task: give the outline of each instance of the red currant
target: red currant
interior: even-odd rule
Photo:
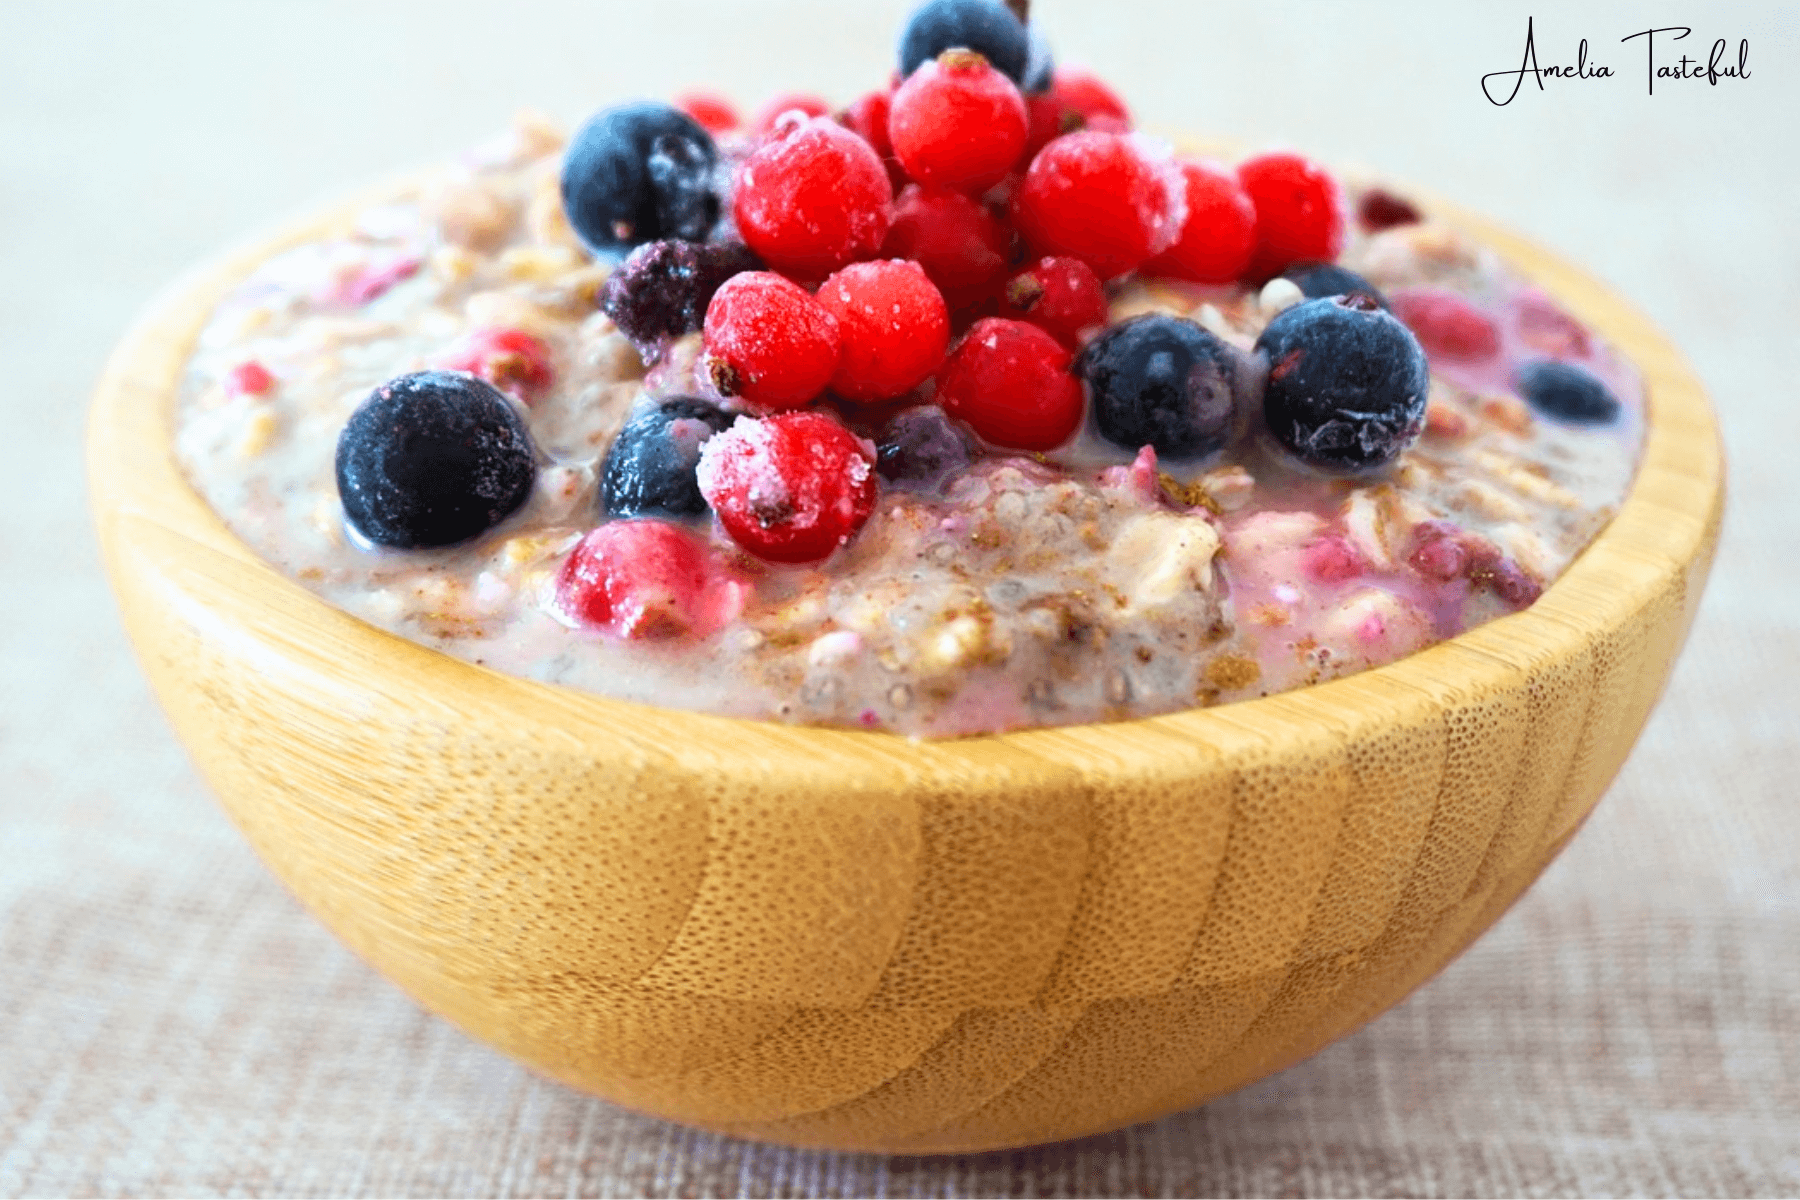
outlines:
[[[684,94],[676,99],[675,105],[693,119],[710,133],[716,135],[735,131],[742,121],[735,107],[725,98],[710,92],[697,91]]]
[[[783,93],[775,96],[759,110],[752,122],[751,129],[756,136],[766,136],[772,132],[778,119],[787,112],[797,110],[809,117],[827,116],[830,112],[830,106],[822,99],[813,95],[801,93]]]
[[[471,373],[526,402],[533,400],[549,387],[554,378],[550,348],[541,339],[520,330],[507,328],[487,328],[473,332],[447,354],[438,365],[445,369]]]
[[[864,95],[839,114],[837,120],[870,144],[881,158],[895,193],[899,192],[907,182],[905,171],[894,154],[888,130],[892,92],[887,90],[876,90]]]
[[[1009,234],[984,206],[963,193],[913,184],[905,188],[896,199],[893,221],[881,251],[885,257],[916,260],[940,291],[951,310],[961,309],[987,298],[997,289],[1008,268]]]
[[[1430,359],[1473,362],[1489,359],[1499,353],[1501,346],[1499,330],[1491,319],[1456,293],[1440,289],[1420,287],[1399,289],[1388,298],[1394,314],[1411,329]]]
[[[1139,136],[1082,130],[1051,141],[1033,160],[1015,200],[1017,222],[1026,239],[1038,253],[1076,257],[1088,263],[1103,280],[1134,269],[1172,244],[1183,223],[1184,183],[1172,157]]]
[[[1323,167],[1299,155],[1287,152],[1273,152],[1245,160],[1237,168],[1238,179],[1256,209],[1257,244],[1246,273],[1251,280],[1266,280],[1298,262],[1331,262],[1343,248],[1346,226],[1346,203],[1338,183]]]
[[[227,371],[222,381],[225,392],[231,397],[258,396],[265,394],[274,386],[274,376],[257,360],[246,360]]]
[[[1175,245],[1144,266],[1147,273],[1213,284],[1229,283],[1241,277],[1256,246],[1257,209],[1232,172],[1216,163],[1184,160],[1179,163],[1186,183],[1186,219]]]
[[[911,178],[928,185],[980,192],[1000,181],[1018,160],[1026,144],[1029,125],[1024,101],[1014,84],[974,51],[952,48],[919,68],[901,85],[892,98],[888,129],[894,152]]]
[[[739,615],[749,592],[749,582],[728,567],[698,535],[679,524],[655,519],[632,519],[603,524],[585,535],[564,563],[556,581],[552,608],[561,620],[579,628],[590,628],[614,637],[634,640],[708,636]]]
[[[1078,68],[1064,68],[1056,71],[1051,91],[1066,111],[1074,113],[1081,120],[1081,127],[1111,132],[1125,132],[1131,128],[1131,117],[1126,105],[1111,88],[1091,73]]]
[[[964,421],[983,439],[997,446],[1027,450],[1049,450],[1067,441],[1081,420],[1083,401],[1082,385],[1068,369],[1073,355],[1045,330],[1025,322],[996,318],[978,320],[951,355],[938,379],[937,402],[952,416]]]
[[[1108,323],[1108,306],[1100,281],[1091,268],[1078,259],[1063,257],[1044,257],[1035,264],[1013,276],[1007,283],[1002,296],[1002,311],[1005,316],[1029,322],[1047,331],[1071,351],[1078,347],[1084,334]]]
[[[709,374],[722,396],[737,396],[757,410],[774,411],[803,407],[823,391],[836,369],[839,353],[838,320],[810,294],[786,277],[765,270],[738,273],[720,287],[707,307],[703,330]]]
[[[709,439],[703,447],[697,473],[700,489],[724,529],[738,545],[758,557],[772,562],[799,563],[823,560],[857,533],[873,511],[877,490],[873,449],[832,418],[817,410],[784,413],[763,419],[739,418],[732,428]]]
[[[779,271],[802,279],[817,280],[847,263],[876,254],[889,225],[892,190],[879,155],[861,138],[829,118],[787,120],[738,166],[733,209],[739,232],[751,249]]]
[[[849,265],[828,278],[819,289],[818,299],[838,321],[841,353],[829,388],[846,400],[863,403],[896,398],[920,384],[942,364],[949,339],[949,312],[942,295],[918,263],[904,260],[883,260]]]

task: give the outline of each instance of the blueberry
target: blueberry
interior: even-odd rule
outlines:
[[[717,289],[736,273],[760,269],[762,261],[741,242],[700,243],[670,239],[648,243],[635,249],[607,279],[599,305],[648,360],[658,356],[671,340],[701,329],[708,305]]]
[[[914,12],[902,35],[899,50],[901,75],[908,76],[926,61],[932,60],[949,48],[964,48],[980,52],[994,68],[1017,84],[1023,84],[1031,54],[1026,30],[1014,13],[996,0],[930,0]]]
[[[1305,464],[1331,473],[1365,472],[1391,463],[1416,440],[1422,429],[1429,384],[1426,356],[1415,337],[1402,323],[1364,294],[1308,300],[1287,309],[1269,323],[1255,345],[1270,363],[1262,408],[1272,437]]]
[[[599,112],[575,133],[565,155],[561,184],[564,207],[574,231],[595,256],[615,257],[643,243],[663,238],[703,240],[718,219],[720,201],[714,184],[718,154],[711,137],[695,120],[669,105],[655,102],[635,102]]]
[[[1146,314],[1111,326],[1086,346],[1074,365],[1077,373],[1091,385],[1091,418],[1102,438],[1130,451],[1149,444],[1164,458],[1180,460],[1202,457],[1219,449],[1229,440],[1234,422],[1234,392],[1242,376],[1240,356],[1230,346],[1192,321],[1165,314]]]
[[[901,489],[928,492],[938,490],[945,480],[969,464],[973,457],[970,442],[937,405],[927,405],[904,410],[891,419],[877,437],[877,470],[884,479]]]
[[[353,414],[340,435],[336,453],[336,483],[347,518],[355,531],[374,545],[402,549],[446,546],[471,539],[494,527],[524,504],[532,489],[536,469],[532,443],[524,423],[508,398],[485,381],[461,372],[427,371],[400,376],[376,388]]]
[[[1616,420],[1621,410],[1621,403],[1600,380],[1583,368],[1565,362],[1545,360],[1527,363],[1520,368],[1515,378],[1515,386],[1524,399],[1536,410],[1550,417],[1574,424],[1605,424]]]
[[[698,515],[709,511],[696,480],[696,468],[702,444],[731,425],[734,417],[703,398],[673,397],[635,414],[622,428],[609,449],[601,471],[600,498],[603,511],[614,518],[656,515],[677,517]]]
[[[1373,284],[1359,274],[1331,263],[1317,262],[1305,262],[1292,265],[1283,273],[1283,277],[1296,284],[1308,299],[1324,298],[1358,292],[1370,296],[1383,309],[1389,308],[1386,298]]]

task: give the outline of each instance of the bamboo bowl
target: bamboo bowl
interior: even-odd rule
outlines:
[[[876,734],[791,728],[642,707],[506,677],[420,648],[336,611],[261,563],[188,488],[170,454],[172,395],[194,336],[215,301],[274,250],[345,226],[358,202],[234,254],[178,283],[135,327],[107,366],[93,408],[88,467],[104,558],[141,662],[178,735],[234,820],[278,876],[346,943],[429,1008],[547,1075],[636,1109],[751,1139],[865,1150],[941,1152],[1019,1146],[1099,1132],[1193,1105],[1293,1063],[1382,1012],[1442,967],[1503,912],[1569,839],[1625,760],[1688,631],[1716,541],[1724,493],[1720,442],[1702,390],[1671,346],[1640,315],[1564,264],[1483,222],[1461,220],[1639,364],[1652,394],[1645,461],[1625,505],[1600,538],[1533,607],[1384,668],[1291,694],[1159,718],[922,744]]]

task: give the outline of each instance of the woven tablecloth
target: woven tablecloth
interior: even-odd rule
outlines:
[[[79,457],[86,394],[111,343],[163,282],[225,241],[370,178],[451,155],[531,105],[568,121],[609,100],[710,83],[754,106],[777,89],[813,90],[842,102],[883,80],[904,2],[554,3],[491,9],[427,3],[63,5],[0,5],[0,604],[0,1194],[259,1195],[1795,1195],[1800,1189],[1800,400],[1788,358],[1800,327],[1800,17],[1793,6],[1688,6],[1693,35],[1668,55],[1748,38],[1751,78],[1650,83],[1636,31],[1674,20],[1649,5],[1564,5],[1534,14],[1540,64],[1610,64],[1614,76],[1532,81],[1504,108],[1482,99],[1480,76],[1519,67],[1529,7],[1219,5],[1037,3],[1060,53],[1118,82],[1147,125],[1300,146],[1334,163],[1366,163],[1500,218],[1596,272],[1670,331],[1716,397],[1732,462],[1732,503],[1710,593],[1667,695],[1618,781],[1570,849],[1488,936],[1401,1006],[1307,1062],[1203,1108],[1099,1138],[1029,1151],[936,1159],[833,1155],[740,1143],[646,1119],[539,1079],[419,1009],[334,942],[263,870],[206,794],[157,711],[124,642],[89,532]]]

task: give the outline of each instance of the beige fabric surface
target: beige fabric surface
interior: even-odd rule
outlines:
[[[0,429],[0,1161],[0,1195],[1800,1195],[1800,784],[1800,394],[1787,361],[1800,327],[1800,14],[1793,5],[1689,6],[1690,47],[1749,38],[1751,79],[1645,85],[1642,43],[1618,39],[1673,17],[1640,5],[1566,5],[1534,14],[1540,62],[1573,63],[1580,38],[1615,78],[1529,83],[1505,109],[1481,99],[1479,76],[1519,66],[1528,6],[1415,4],[1214,6],[1038,0],[1059,52],[1116,80],[1149,126],[1303,147],[1334,162],[1369,164],[1506,221],[1604,277],[1670,331],[1715,395],[1732,459],[1732,505],[1711,589],[1674,683],[1618,782],[1573,846],[1485,939],[1400,1007],[1302,1065],[1200,1109],[1100,1138],[1030,1151],[929,1160],[808,1153],[731,1141],[645,1119],[538,1079],[420,1010],[333,941],[274,883],[213,805],[162,721],[124,644],[88,530],[79,455],[86,392],[127,320],[175,273],[228,240],[379,174],[449,156],[531,105],[569,122],[608,99],[710,83],[752,105],[787,87],[847,100],[883,76],[904,1],[541,2],[508,9],[424,3],[0,5]]]

